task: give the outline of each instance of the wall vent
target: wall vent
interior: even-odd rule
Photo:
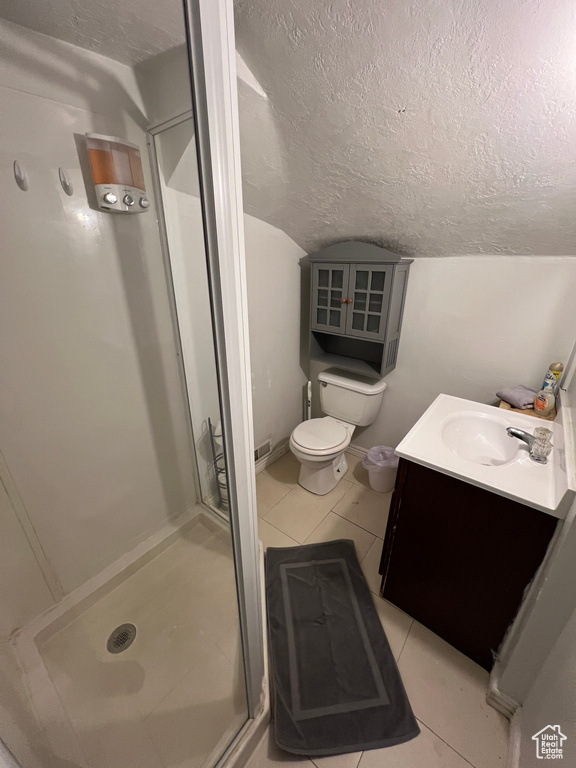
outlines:
[[[254,448],[254,461],[256,462],[265,456],[271,453],[272,447],[271,438],[268,439]]]

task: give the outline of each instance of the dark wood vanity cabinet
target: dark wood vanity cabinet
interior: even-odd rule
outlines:
[[[381,595],[486,669],[492,669],[495,655],[546,552],[558,521],[552,516],[401,458],[388,521],[380,568],[382,576]]]

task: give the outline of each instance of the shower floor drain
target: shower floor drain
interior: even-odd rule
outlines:
[[[136,626],[130,623],[125,623],[113,630],[107,641],[107,649],[110,653],[115,654],[121,653],[131,646],[136,637],[137,631]]]

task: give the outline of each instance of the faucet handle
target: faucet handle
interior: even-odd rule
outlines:
[[[547,458],[551,452],[552,448],[551,440],[553,432],[545,427],[537,427],[534,431],[534,440],[531,447],[531,457],[535,460],[545,463]]]
[[[544,440],[550,442],[553,434],[551,430],[547,428],[541,427],[537,427],[534,431],[534,438],[537,440]]]

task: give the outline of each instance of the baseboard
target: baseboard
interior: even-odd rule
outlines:
[[[496,681],[490,679],[489,685],[486,697],[487,703],[492,707],[509,719],[511,719],[519,708],[518,702],[500,691]]]
[[[367,453],[367,449],[364,448],[351,443],[346,450],[346,452],[359,457],[364,458]]]
[[[283,455],[289,451],[288,441],[286,440],[278,445],[273,451],[255,462],[255,472],[258,474],[281,457]]]
[[[507,768],[520,768],[521,735],[522,727],[521,729],[522,709],[523,708],[519,707],[512,718],[510,724],[509,738],[508,757],[508,761]]]

